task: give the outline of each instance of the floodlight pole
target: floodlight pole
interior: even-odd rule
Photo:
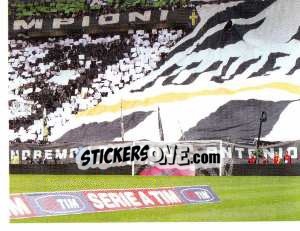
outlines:
[[[267,113],[264,111],[262,111],[260,118],[259,130],[258,134],[258,138],[256,148],[257,148],[256,157],[256,162],[259,163],[258,158],[258,151],[260,144],[261,133],[262,127],[262,123],[267,121]]]
[[[257,143],[258,144],[256,145],[258,150],[260,143],[261,132],[262,126],[262,120],[260,120],[259,130]]]

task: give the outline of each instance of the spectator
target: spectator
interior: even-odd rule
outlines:
[[[251,165],[256,164],[256,157],[252,151],[250,158],[249,156],[248,159],[248,164]]]
[[[291,156],[288,151],[286,151],[284,157],[284,164],[289,164],[290,166],[291,162]]]
[[[273,160],[273,164],[275,165],[279,165],[281,161],[280,157],[278,153],[279,152],[275,152]]]

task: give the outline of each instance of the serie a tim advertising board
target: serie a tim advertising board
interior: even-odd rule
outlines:
[[[39,193],[12,194],[10,197],[9,210],[11,219],[50,216],[102,212],[109,212],[123,210],[150,208],[193,204],[214,203],[219,201],[218,197],[209,186],[179,186],[177,187],[151,188],[119,189],[111,189],[89,190],[78,191]]]

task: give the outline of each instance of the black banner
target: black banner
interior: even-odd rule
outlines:
[[[179,8],[181,9],[167,10],[159,10],[159,9],[121,13],[115,13],[99,15],[80,16],[67,18],[37,18],[27,19],[11,20],[9,23],[9,35],[13,37],[19,34],[25,34],[33,36],[48,36],[63,35],[73,33],[94,33],[114,31],[126,31],[130,29],[154,29],[160,25],[167,26],[181,26],[179,25],[193,27],[200,20],[195,8]]]
[[[112,147],[140,145],[148,145],[151,147],[156,147],[162,144],[161,142],[139,141],[133,142],[109,142],[87,143],[74,143],[52,144],[45,145],[31,144],[11,144],[9,148],[9,155],[10,163],[14,164],[25,163],[30,159],[36,160],[40,158],[46,159],[49,162],[57,162],[61,161],[65,163],[75,163],[75,157],[79,150],[86,147],[96,146],[101,147]],[[220,153],[221,157],[235,160],[241,163],[245,163],[250,155],[255,151],[255,146],[246,146],[230,143],[219,141],[208,141],[202,142],[193,141],[191,142],[186,141],[182,142],[175,142],[171,145],[191,145],[195,151],[203,150],[207,153]],[[292,162],[300,162],[300,141],[289,142],[279,143],[275,145],[262,146],[263,154],[267,159],[272,160],[276,152],[278,153],[281,159],[282,159],[287,150],[291,156]]]

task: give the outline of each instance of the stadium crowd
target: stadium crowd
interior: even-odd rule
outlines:
[[[275,152],[271,163],[275,165],[285,164],[289,165],[292,164],[292,157],[290,152],[288,151],[286,151],[282,158],[280,156],[278,152]],[[265,165],[270,163],[269,162],[268,158],[264,154],[262,150],[261,149],[261,153],[258,155],[257,155],[253,152],[248,158],[248,164],[251,165],[257,164],[261,164]]]
[[[73,17],[87,15],[100,14],[117,13],[128,11],[144,10],[155,9],[172,9],[180,7],[191,7],[195,4],[187,0],[117,0],[9,0],[9,17],[18,19],[22,18],[43,17]]]
[[[25,40],[9,40],[9,105],[10,119],[9,124],[10,140],[17,142],[45,142],[45,132],[49,138],[52,133],[58,133],[63,126],[78,112],[92,107],[101,102],[103,98],[113,94],[132,82],[144,77],[154,69],[166,56],[170,49],[186,32],[182,30],[159,29],[148,32],[141,30],[132,33],[101,37],[94,35],[84,35],[75,37],[55,38],[44,38]],[[43,131],[46,123],[47,131]]]

